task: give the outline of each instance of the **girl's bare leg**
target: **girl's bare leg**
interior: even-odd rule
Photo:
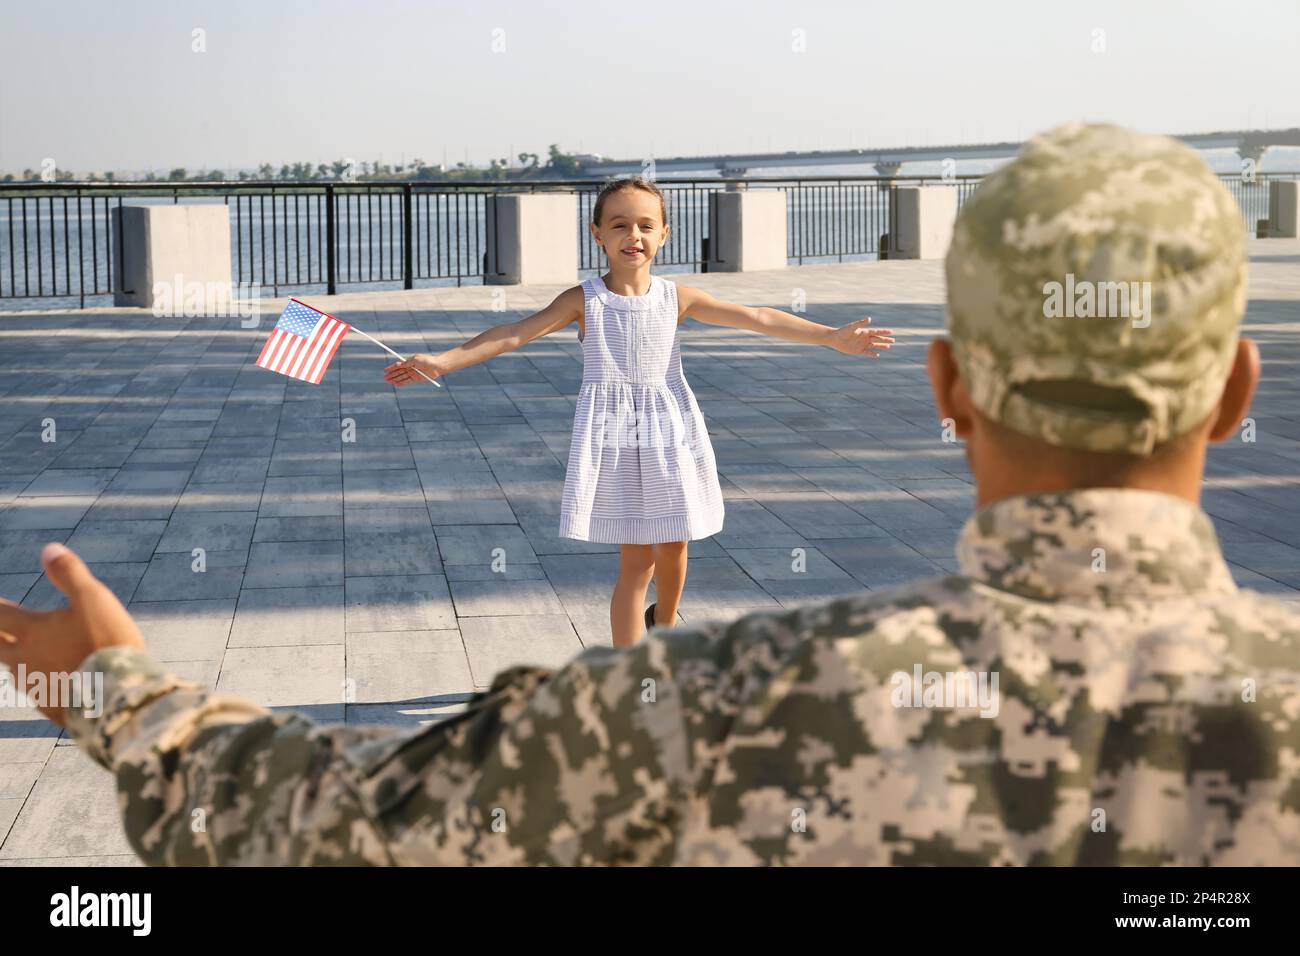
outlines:
[[[633,545],[625,544],[620,546],[620,566],[619,577],[613,593],[610,609],[611,631],[614,647],[626,647],[635,644],[645,633],[644,613],[646,593],[655,573],[655,561],[651,545]]]
[[[676,626],[677,615],[687,573],[688,553],[688,541],[653,544],[653,576],[656,594],[655,623],[660,626]]]

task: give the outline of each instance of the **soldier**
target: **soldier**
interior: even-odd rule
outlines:
[[[591,649],[557,671],[508,669],[458,717],[418,730],[325,726],[198,688],[149,661],[130,616],[72,553],[50,545],[45,568],[71,608],[46,614],[0,608],[4,661],[42,672],[81,669],[106,674],[100,716],[85,708],[54,712],[88,754],[115,773],[128,837],[147,863],[466,864],[1300,864],[1300,613],[1234,584],[1198,498],[1206,444],[1235,434],[1260,373],[1255,346],[1237,336],[1245,298],[1244,229],[1231,197],[1194,152],[1172,141],[1107,126],[1070,125],[1042,135],[985,181],[960,214],[947,262],[949,340],[933,343],[928,365],[941,418],[966,441],[979,507],[958,538],[959,575],[718,624],[657,631],[633,650]]]

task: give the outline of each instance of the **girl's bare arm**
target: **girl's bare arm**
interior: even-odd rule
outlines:
[[[742,329],[806,344],[822,345],[849,354],[864,354],[874,358],[894,342],[891,329],[867,329],[872,320],[868,317],[838,328],[825,326],[779,310],[763,307],[750,307],[720,300],[700,289],[678,285],[679,319],[687,314],[704,323]]]
[[[583,311],[583,292],[579,285],[564,291],[542,310],[517,321],[490,327],[459,346],[435,355],[420,353],[385,368],[385,381],[399,387],[422,380],[416,369],[434,379],[451,372],[484,362],[499,355],[515,350],[533,340],[565,327],[581,318]]]

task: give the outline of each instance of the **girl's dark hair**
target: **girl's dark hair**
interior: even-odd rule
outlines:
[[[638,189],[648,193],[658,198],[661,206],[661,216],[664,223],[668,221],[665,198],[663,192],[652,183],[639,177],[612,179],[602,187],[597,196],[593,210],[592,219],[593,224],[599,226],[605,203],[608,197],[625,189]]]

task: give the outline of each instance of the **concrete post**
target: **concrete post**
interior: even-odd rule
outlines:
[[[173,303],[164,309],[179,312],[184,306],[184,314],[224,314],[231,304],[231,234],[229,210],[225,205],[124,206],[112,209],[111,232],[114,254],[114,306],[158,307],[158,303]]]
[[[1269,236],[1276,238],[1300,238],[1300,181],[1275,180],[1270,182],[1269,203]]]
[[[949,186],[924,186],[920,187],[901,187],[890,193],[896,205],[891,214],[890,259],[942,259],[947,252],[957,211],[957,189]]]
[[[577,196],[571,193],[535,193],[531,194],[496,194],[489,197],[486,205],[487,243],[485,284],[575,284],[577,280],[578,246],[572,237],[578,218]]]
[[[787,213],[785,193],[781,190],[760,188],[713,192],[709,194],[709,218],[710,226],[708,272],[738,272],[786,268],[788,264],[787,253]]]

